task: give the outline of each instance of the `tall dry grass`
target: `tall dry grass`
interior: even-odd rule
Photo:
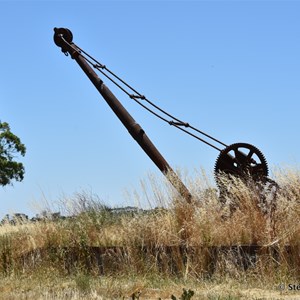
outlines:
[[[152,176],[141,184],[143,194],[132,193],[137,202],[147,201],[152,209],[147,211],[141,209],[137,212],[117,213],[105,205],[95,196],[85,193],[77,194],[60,205],[62,212],[70,217],[60,220],[46,220],[33,223],[29,222],[15,225],[4,225],[0,227],[0,274],[5,277],[10,276],[30,276],[41,273],[45,270],[50,271],[60,276],[82,274],[98,275],[131,274],[142,276],[161,276],[196,280],[225,278],[238,278],[242,280],[257,278],[263,282],[270,280],[277,282],[291,278],[299,278],[300,274],[299,264],[300,232],[299,218],[300,214],[300,174],[298,170],[287,169],[274,172],[274,178],[280,187],[274,192],[267,189],[263,190],[237,179],[225,183],[230,187],[220,202],[220,194],[205,174],[201,173],[191,178],[182,175],[193,196],[193,200],[190,205],[167,183]],[[223,181],[229,180],[224,176]]]

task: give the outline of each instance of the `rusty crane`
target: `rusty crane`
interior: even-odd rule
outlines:
[[[169,114],[133,88],[104,65],[99,62],[73,42],[73,34],[68,28],[54,28],[54,41],[56,45],[60,47],[63,53],[72,57],[78,64],[90,80],[131,135],[155,164],[168,178],[181,195],[190,203],[192,199],[190,192],[148,137],[143,129],[134,119],[96,73],[99,72],[112,82],[133,100],[160,119],[165,122],[197,139],[220,152],[215,164],[215,174],[218,179],[218,174],[223,173],[244,178],[249,178],[255,182],[263,182],[268,180],[268,167],[266,159],[260,150],[251,144],[245,143],[236,143],[228,145],[187,123]]]

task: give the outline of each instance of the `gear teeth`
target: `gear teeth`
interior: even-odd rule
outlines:
[[[267,178],[268,176],[268,165],[265,157],[261,151],[253,145],[245,143],[236,143],[226,147],[226,148],[221,151],[216,161],[214,169],[214,172],[217,185],[220,187],[220,184],[218,179],[218,175],[220,171],[222,171],[228,174],[237,175],[243,174],[242,173],[242,171],[237,164],[233,162],[233,158],[232,160],[228,154],[229,152],[233,150],[237,150],[240,148],[248,149],[249,150],[258,157],[260,161],[259,162],[262,166],[263,167],[259,170],[261,171],[263,176]],[[258,174],[253,174],[254,176],[260,174],[256,173]],[[233,157],[234,159],[237,157]]]

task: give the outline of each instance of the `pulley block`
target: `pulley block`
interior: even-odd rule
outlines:
[[[54,36],[54,40],[55,44],[59,47],[61,47],[62,51],[63,52],[67,52],[66,48],[65,50],[64,47],[64,40],[69,43],[71,43],[73,39],[73,35],[71,31],[69,29],[65,28],[54,28],[54,32],[55,32]]]

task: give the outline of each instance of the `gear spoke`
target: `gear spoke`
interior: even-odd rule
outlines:
[[[238,163],[240,163],[240,156],[241,156],[239,151],[237,147],[236,149],[234,149],[235,158]]]
[[[251,148],[247,156],[248,161],[249,160],[251,159],[254,153],[254,150],[252,149]]]

